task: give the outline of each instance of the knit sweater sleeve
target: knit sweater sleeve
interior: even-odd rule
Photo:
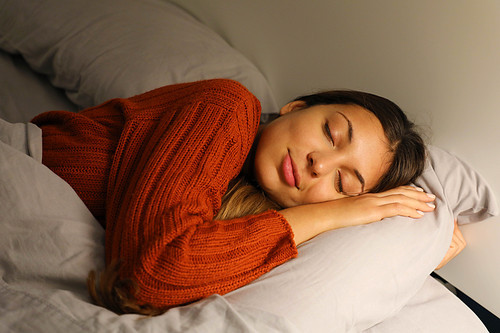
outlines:
[[[224,221],[213,220],[229,181],[238,174],[250,149],[258,127],[260,108],[259,101],[242,86],[230,80],[212,80],[166,87],[124,101],[123,110],[126,120],[111,169],[108,187],[106,239],[106,258],[108,263],[119,259],[121,263],[120,277],[133,279],[139,288],[138,300],[158,307],[169,307],[197,300],[215,293],[223,294],[246,284],[297,254],[291,228],[282,215],[275,211]]]

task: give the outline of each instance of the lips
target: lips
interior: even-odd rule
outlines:
[[[299,181],[300,179],[298,174],[297,169],[289,153],[285,156],[285,157],[282,164],[282,169],[285,180],[287,184],[293,187],[297,187],[298,189]]]

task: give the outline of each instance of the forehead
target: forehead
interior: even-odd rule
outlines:
[[[393,155],[390,148],[389,141],[379,120],[372,112],[358,105],[333,105],[329,108],[329,112],[339,115],[340,119],[343,119],[352,126],[352,137],[353,161],[358,167],[358,171],[362,175],[366,182],[366,190],[370,190],[375,187],[389,168],[392,161]]]
[[[331,112],[341,112],[359,116],[372,117],[377,118],[371,111],[359,105],[355,104],[333,104],[329,105],[323,105],[324,108],[327,109]]]
[[[372,127],[376,130],[383,130],[382,124],[373,112],[361,106],[354,104],[333,104],[329,105],[317,105],[307,108],[318,113],[322,115],[331,116],[340,116],[344,118],[347,122],[351,122],[355,127],[354,123],[358,127],[363,126],[367,126]]]

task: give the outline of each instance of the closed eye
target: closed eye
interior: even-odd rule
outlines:
[[[324,126],[325,135],[326,135],[328,139],[331,143],[333,145],[334,145],[334,141],[330,130],[329,123],[328,121],[327,121]]]
[[[337,185],[338,192],[343,194],[344,193],[343,188],[342,182],[341,175],[340,171],[337,171],[337,179],[336,184],[337,182],[336,186]]]

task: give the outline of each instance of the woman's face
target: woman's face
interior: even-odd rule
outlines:
[[[283,207],[290,207],[303,204],[322,202],[367,192],[376,185],[387,170],[392,160],[392,155],[389,151],[389,145],[380,122],[373,113],[357,105],[320,105],[308,107],[300,101],[287,104],[280,111],[281,116],[264,127],[257,145],[254,167],[256,179],[266,193]]]

